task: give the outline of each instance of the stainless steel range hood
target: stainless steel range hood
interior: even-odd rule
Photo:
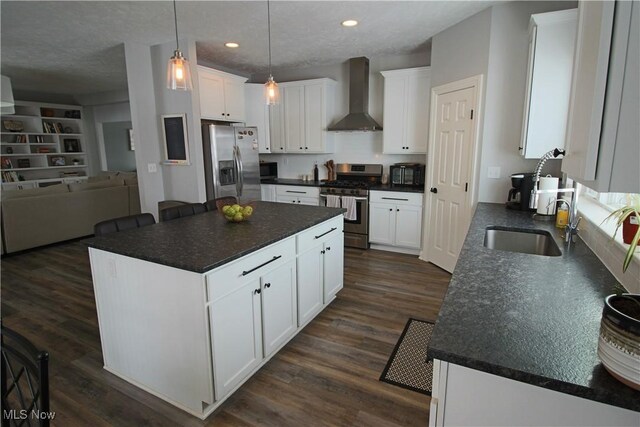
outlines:
[[[349,113],[342,119],[334,125],[329,127],[328,131],[381,131],[382,128],[368,113],[369,81],[369,59],[365,57],[349,59]]]

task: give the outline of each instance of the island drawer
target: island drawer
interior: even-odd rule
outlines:
[[[297,242],[297,253],[300,254],[313,247],[324,242],[325,241],[334,237],[334,236],[343,232],[343,228],[344,222],[343,215],[335,217],[320,224],[310,228],[300,233],[296,236]]]
[[[249,281],[257,280],[266,273],[275,269],[289,261],[295,259],[295,237],[291,237],[268,246],[222,266],[206,274],[207,292],[207,299],[209,302],[214,301],[234,291]]]
[[[317,187],[298,186],[282,185],[278,185],[276,189],[277,195],[282,196],[310,197],[317,198],[319,197],[319,188]]]
[[[373,191],[373,189],[370,193],[370,203],[382,203],[401,204],[422,206],[423,194],[419,193],[398,192],[388,191]]]

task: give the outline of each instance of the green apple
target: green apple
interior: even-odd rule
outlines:
[[[233,218],[234,222],[240,222],[244,220],[244,218],[243,214],[238,212],[238,214],[237,212]]]
[[[253,209],[251,206],[245,206],[242,211],[243,215],[246,217],[248,217],[252,215]]]

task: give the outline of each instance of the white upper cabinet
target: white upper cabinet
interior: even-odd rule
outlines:
[[[247,79],[243,77],[237,76],[198,65],[198,77],[199,85],[201,118],[206,119],[236,122],[240,122],[245,121],[245,89],[244,84]]]
[[[333,151],[332,136],[327,127],[332,117],[332,112],[335,81],[325,78],[319,79],[280,83],[279,88],[281,92],[281,104],[269,107],[270,143],[270,153],[297,153],[301,154],[316,153],[325,153]]]
[[[259,153],[263,154],[267,154],[271,153],[270,138],[269,113],[269,107],[266,103],[263,84],[254,84],[246,83],[244,92],[245,94],[246,115],[245,126],[256,126],[258,133]]]
[[[414,68],[380,72],[384,78],[383,133],[383,154],[407,154],[426,153],[427,148],[431,83],[430,85],[430,67]]]
[[[529,59],[521,143],[519,149],[521,154],[528,159],[539,159],[547,152],[556,148],[564,148],[570,95],[577,20],[577,9],[559,11],[532,15],[530,22]]]
[[[562,171],[575,180],[601,192],[617,192],[640,193],[640,171],[638,164],[640,157],[640,145],[638,138],[640,134],[639,64],[640,48],[640,5],[636,2],[615,1],[579,2],[578,13],[578,24],[566,142],[567,153],[562,162]]]

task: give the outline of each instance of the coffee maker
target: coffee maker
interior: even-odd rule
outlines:
[[[519,173],[511,175],[512,188],[509,191],[506,207],[510,209],[527,211],[530,210],[529,205],[532,190],[534,187],[534,173]]]

